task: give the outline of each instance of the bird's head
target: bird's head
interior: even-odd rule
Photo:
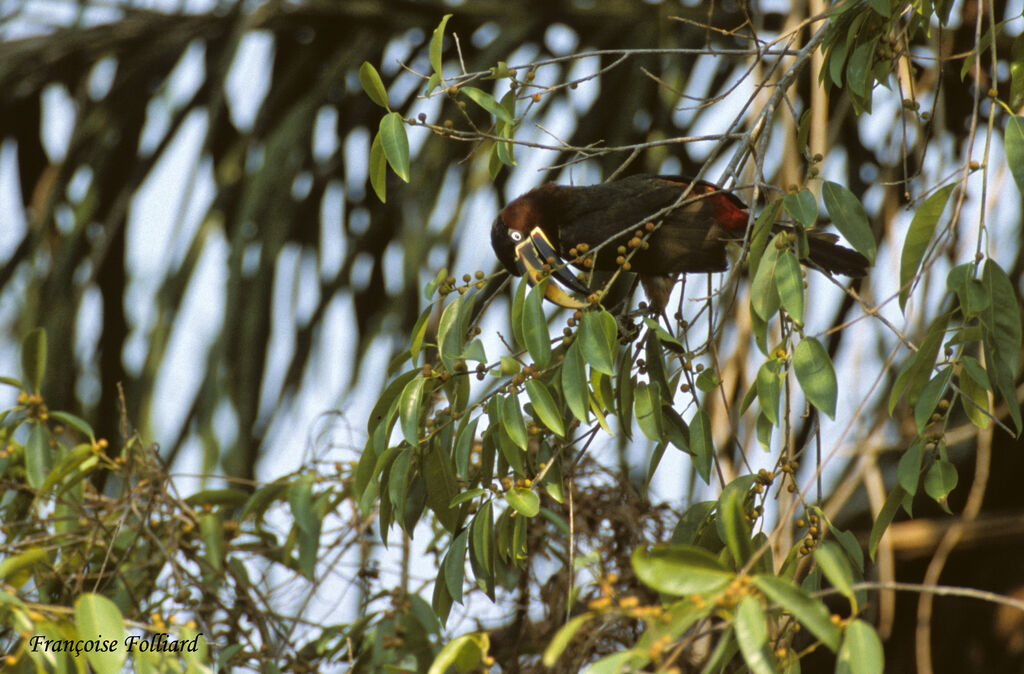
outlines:
[[[540,205],[543,189],[539,188],[512,201],[500,212],[491,227],[492,248],[502,265],[514,276],[527,275],[531,283],[537,284],[550,275],[574,294],[570,294],[553,282],[546,285],[545,296],[555,303],[567,308],[579,308],[587,306],[586,297],[589,291],[567,268],[561,256],[547,237],[543,228],[544,220]]]
[[[492,224],[491,233],[492,248],[503,266],[511,273],[518,276],[523,274],[522,264],[516,249],[518,245],[527,239],[534,228],[542,225],[543,220],[534,190],[514,200],[504,207]]]

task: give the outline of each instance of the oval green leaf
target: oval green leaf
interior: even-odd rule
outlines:
[[[42,383],[46,368],[47,352],[47,339],[45,329],[37,328],[28,333],[22,342],[21,349],[23,375],[25,381],[30,387],[32,393],[40,393]]]
[[[123,617],[115,603],[102,595],[91,593],[84,593],[76,599],[74,609],[74,620],[78,635],[83,640],[96,641],[104,645],[112,645],[111,649],[91,649],[86,655],[90,665],[96,672],[120,672],[128,652],[122,647],[125,636],[125,631]]]
[[[501,421],[504,429],[508,436],[519,449],[526,451],[528,444],[528,436],[525,423],[519,403],[518,398],[515,394],[510,394],[501,398]]]
[[[805,627],[833,652],[840,646],[840,633],[838,627],[831,621],[829,612],[822,601],[811,597],[801,589],[782,579],[771,575],[759,574],[754,577],[754,584],[768,599],[790,613]]]
[[[593,615],[589,613],[584,613],[573,618],[563,625],[558,631],[549,643],[544,652],[542,662],[547,667],[552,667],[558,660],[575,635],[585,622],[591,619]]]
[[[560,374],[563,395],[572,414],[581,422],[588,423],[589,419],[589,390],[586,373],[586,365],[580,350],[579,340],[574,340],[566,351]]]
[[[409,182],[410,174],[410,157],[408,141],[402,116],[396,112],[391,112],[383,117],[379,126],[378,136],[387,162],[395,173],[405,182]]]
[[[813,551],[815,561],[831,584],[851,602],[853,612],[857,613],[857,606],[853,588],[854,577],[852,568],[845,554],[839,544],[833,541],[825,541]]]
[[[780,303],[775,277],[776,269],[780,252],[778,246],[780,242],[785,240],[785,233],[780,233],[766,246],[758,265],[751,288],[751,306],[757,316],[767,322],[778,310]]]
[[[804,393],[810,403],[831,418],[835,418],[838,389],[836,376],[832,362],[827,352],[818,340],[812,337],[806,337],[795,348],[793,358],[795,375]]]
[[[606,311],[602,311],[584,313],[579,327],[579,338],[581,343],[582,355],[592,368],[606,375],[612,375],[614,371],[614,357],[617,341],[617,327],[614,317]]]
[[[550,360],[551,352],[550,338],[547,321],[542,306],[547,280],[531,289],[526,296],[522,312],[521,331],[523,339],[528,350],[536,365],[541,368],[545,368]]]
[[[795,254],[788,247],[780,251],[775,271],[775,281],[778,294],[782,306],[793,320],[799,325],[803,325],[805,303],[802,271]]]
[[[446,14],[433,31],[429,48],[429,61],[434,74],[441,78],[443,77],[442,68],[442,54],[445,26],[453,14]]]
[[[544,383],[536,379],[531,379],[526,382],[526,389],[534,409],[543,424],[561,438],[565,436],[565,429],[561,414],[561,408],[555,401],[550,391]]]
[[[524,487],[516,487],[505,492],[505,499],[517,512],[526,517],[534,517],[540,512],[540,500],[538,494],[531,489]]]
[[[1004,144],[1008,167],[1020,192],[1024,195],[1024,117],[1017,115],[1012,115],[1007,120],[1004,130]],[[1014,85],[1016,86],[1020,77],[1014,77]],[[1015,41],[1015,52],[1018,46]],[[1020,38],[1016,41],[1020,43]]]
[[[387,162],[381,142],[381,137],[379,132],[375,136],[370,149],[369,162],[368,170],[371,186],[378,198],[382,203],[386,203],[386,174]]]
[[[866,257],[870,264],[874,263],[877,251],[877,245],[865,210],[859,199],[847,188],[834,182],[826,181],[822,187],[823,200],[827,211],[836,227],[852,246],[857,251]]]
[[[938,458],[930,467],[925,475],[924,486],[926,493],[939,503],[944,503],[951,491],[958,485],[958,474],[955,466],[947,460]]]
[[[807,189],[803,189],[796,193],[787,194],[783,200],[783,205],[786,211],[799,223],[808,229],[815,224],[818,216],[818,209],[816,200],[813,194]]]
[[[632,566],[638,577],[642,582],[657,591],[672,595],[680,596],[718,592],[726,587],[733,577],[733,573],[724,567],[717,557],[703,548],[687,545],[659,545],[646,550],[639,547],[632,553]]]
[[[906,237],[901,255],[899,304],[902,311],[904,309],[912,286],[912,282],[919,268],[938,221],[946,205],[948,199],[955,185],[951,184],[939,189],[924,201],[914,216]]]
[[[842,645],[838,653],[836,668],[837,674],[873,674],[884,671],[885,663],[883,646],[874,628],[868,623],[859,619],[854,619],[846,628]]]
[[[422,396],[426,380],[421,376],[415,376],[403,389],[399,397],[399,413],[401,426],[404,438],[410,444],[414,446],[418,444],[420,426],[419,422],[422,409]]]
[[[773,674],[775,670],[765,651],[768,637],[767,622],[767,616],[758,599],[748,594],[742,599],[737,607],[734,619],[733,628],[744,659],[751,672],[758,674]]]
[[[467,95],[472,101],[485,110],[496,117],[500,121],[509,125],[514,124],[514,119],[507,109],[498,103],[492,95],[472,86],[463,86],[458,90]]]
[[[376,104],[389,110],[388,97],[386,89],[378,72],[374,66],[365,60],[359,70],[359,77],[360,83],[364,91],[371,100]]]

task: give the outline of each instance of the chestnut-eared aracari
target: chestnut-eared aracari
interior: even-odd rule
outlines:
[[[497,256],[507,270],[516,276],[526,273],[533,284],[547,275],[553,277],[546,287],[546,298],[566,308],[581,308],[589,304],[589,289],[566,267],[566,258],[577,267],[613,271],[620,267],[638,274],[654,310],[662,312],[679,273],[723,272],[728,266],[726,248],[729,243],[742,243],[749,220],[748,207],[734,195],[705,181],[694,182],[678,176],[636,175],[593,186],[540,185],[507,204],[492,225],[491,242]],[[859,253],[836,244],[836,236],[812,230],[807,237],[809,252],[804,262],[823,271],[857,277],[865,275],[869,262]],[[690,195],[678,201],[688,187]],[[679,202],[673,210],[657,214]]]

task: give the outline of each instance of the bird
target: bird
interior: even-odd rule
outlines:
[[[682,176],[639,174],[591,186],[573,186],[548,183],[535,188],[510,201],[500,212],[491,226],[491,242],[497,258],[512,275],[527,274],[532,283],[538,283],[548,274],[572,292],[568,292],[548,281],[546,298],[569,309],[589,306],[592,291],[567,269],[566,259],[577,268],[613,271],[619,268],[637,273],[655,314],[663,312],[679,274],[720,272],[728,269],[727,245],[742,242],[751,218],[747,205],[734,194],[706,181],[693,181]],[[837,236],[812,229],[807,236],[809,251],[804,263],[825,272],[857,277],[865,275],[870,262],[860,253],[836,244]],[[774,225],[774,231],[782,231],[784,226]],[[679,201],[688,188],[690,194]]]

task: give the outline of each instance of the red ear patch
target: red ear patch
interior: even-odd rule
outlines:
[[[748,210],[739,207],[732,199],[720,192],[708,197],[714,210],[714,216],[716,221],[722,226],[728,229],[745,229],[748,221]]]

